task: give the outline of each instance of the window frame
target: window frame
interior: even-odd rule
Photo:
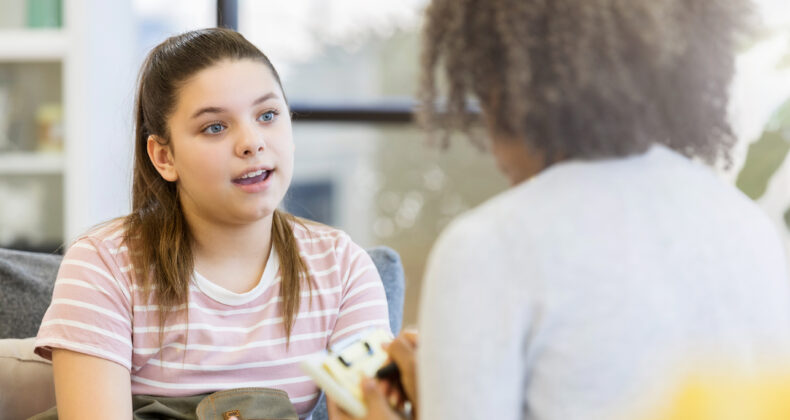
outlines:
[[[330,102],[322,104],[315,104],[307,102],[299,102],[291,104],[291,111],[294,122],[380,123],[395,124],[412,124],[416,122],[414,115],[414,103],[403,101],[388,101],[375,103],[361,103],[352,105],[335,102]],[[217,0],[217,26],[238,31],[238,0]]]

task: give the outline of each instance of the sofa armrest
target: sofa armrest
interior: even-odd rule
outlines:
[[[51,300],[53,285],[62,256],[0,249],[0,338],[22,338],[35,336],[44,314]]]
[[[0,418],[7,419],[25,419],[55,406],[55,395],[51,363],[33,353],[35,338],[25,339],[0,339],[0,404]]]

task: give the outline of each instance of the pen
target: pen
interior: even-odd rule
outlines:
[[[400,372],[395,362],[390,362],[382,367],[374,374],[377,379],[387,380],[394,383],[400,383]]]

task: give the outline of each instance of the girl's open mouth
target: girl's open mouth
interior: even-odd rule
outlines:
[[[265,181],[271,174],[272,170],[259,170],[254,172],[249,173],[239,178],[233,180],[232,182],[239,185],[249,185],[254,184]]]

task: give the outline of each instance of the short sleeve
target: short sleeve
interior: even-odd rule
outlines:
[[[349,239],[346,235],[342,235],[336,248],[340,249],[337,261],[341,267],[342,293],[337,320],[330,336],[330,346],[346,337],[370,328],[382,328],[390,331],[386,296],[380,276],[375,266],[367,252]]]
[[[103,241],[88,236],[75,242],[66,253],[60,267],[55,283],[52,300],[39,329],[36,342],[36,354],[51,360],[52,348],[65,349],[109,360],[131,369],[132,351],[132,289],[129,274],[132,270],[132,266],[118,257],[118,249],[114,250]]]

